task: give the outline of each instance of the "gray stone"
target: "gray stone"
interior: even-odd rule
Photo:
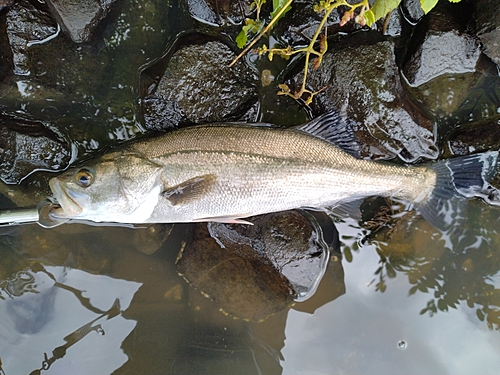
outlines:
[[[91,39],[93,31],[102,19],[106,17],[109,12],[111,4],[114,0],[81,0],[77,1],[73,0],[47,0],[47,4],[61,27],[71,38],[76,43],[83,43],[87,42]]]
[[[477,23],[477,33],[484,47],[484,53],[494,61],[498,65],[500,65],[500,3],[496,0],[479,0],[477,3],[477,7],[476,11],[477,17],[476,21]]]
[[[29,52],[30,46],[41,43],[57,34],[57,26],[50,15],[32,6],[29,2],[23,1],[18,1],[8,11],[6,17],[6,24],[7,34],[12,54],[14,73],[18,75],[30,75]]]
[[[145,127],[149,129],[160,130],[177,126],[183,123],[196,123],[217,122],[239,117],[252,107],[257,100],[257,93],[253,82],[248,82],[254,76],[241,60],[232,67],[227,67],[235,55],[228,47],[221,43],[213,41],[201,45],[195,44],[181,48],[172,55],[158,83],[142,101],[142,105]]]
[[[429,32],[424,41],[410,59],[405,65],[404,70],[405,77],[412,86],[418,86],[428,82],[433,79],[446,74],[460,74],[474,72],[481,52],[479,40],[468,34],[462,34],[457,31],[450,31],[448,32]]]
[[[406,162],[412,162],[420,158],[436,159],[438,151],[434,143],[433,122],[421,113],[404,91],[395,60],[393,43],[388,41],[377,41],[365,39],[374,35],[377,40],[379,34],[375,32],[347,38],[338,46],[331,45],[318,69],[310,69],[308,77],[309,88],[315,91],[326,88],[315,97],[313,106],[317,114],[336,109],[357,123],[356,132],[364,147],[362,156],[373,158],[392,158],[396,155]],[[295,92],[302,81],[302,73],[293,78],[288,84]]]
[[[24,178],[33,172],[39,170],[59,171],[65,169],[69,164],[71,157],[70,146],[63,141],[60,140],[40,123],[11,120],[4,120],[0,119],[0,164],[2,167],[0,170],[0,178],[3,182],[11,184],[19,183]]]

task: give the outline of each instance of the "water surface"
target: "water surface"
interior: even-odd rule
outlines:
[[[499,209],[473,200],[464,220],[458,222],[452,233],[441,233],[416,216],[403,220],[391,234],[372,234],[353,220],[337,220],[336,226],[341,240],[341,256],[332,260],[315,296],[259,323],[235,319],[222,313],[217,305],[189,285],[177,272],[175,261],[182,241],[188,239],[189,225],[178,225],[159,249],[151,255],[151,245],[144,242],[144,229],[66,225],[50,230],[28,225],[12,229],[0,236],[0,374],[25,374],[318,374],[497,374],[500,367],[500,294]],[[165,7],[162,1],[147,2],[128,0],[121,3],[98,53],[91,49],[78,49],[77,56],[106,68],[89,81],[85,63],[69,77],[62,74],[69,86],[80,88],[66,94],[67,104],[56,106],[47,104],[53,92],[36,90],[28,85],[7,104],[13,112],[29,114],[42,120],[54,120],[82,157],[111,144],[132,138],[143,131],[138,117],[139,69],[160,57],[175,35],[190,22],[175,6]],[[38,174],[30,178],[41,189],[46,189],[46,176]],[[52,71],[41,64],[37,74],[44,78],[43,70]]]

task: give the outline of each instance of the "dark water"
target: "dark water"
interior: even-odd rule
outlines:
[[[144,229],[94,227],[72,224],[49,230],[33,225],[18,227],[0,237],[0,374],[293,374],[498,374],[500,367],[500,258],[499,209],[475,201],[470,203],[466,221],[450,233],[438,232],[418,217],[405,219],[390,233],[371,234],[352,220],[336,222],[341,242],[341,257],[333,259],[315,295],[310,299],[258,323],[235,319],[220,312],[218,306],[188,285],[177,272],[175,259],[188,230],[187,226],[177,226],[159,250],[148,256],[150,245],[144,242]],[[6,104],[45,118],[58,118],[58,126],[66,133],[82,156],[113,142],[127,139],[142,131],[137,115],[138,70],[160,56],[169,42],[190,21],[179,16],[175,6],[167,7],[160,1],[143,2],[130,0],[120,3],[99,53],[91,50],[77,50],[83,61],[97,61],[107,69],[89,80],[87,65],[74,72],[69,84],[81,88],[69,94],[67,105],[50,110],[40,104],[53,94],[49,91],[37,91],[21,82],[20,96]],[[42,175],[31,178],[45,188]]]
[[[417,217],[393,232],[390,239],[378,239],[362,244],[368,233],[351,220],[337,223],[342,243],[342,268],[332,260],[315,296],[259,323],[248,322],[223,315],[217,305],[192,288],[177,273],[175,261],[181,240],[185,238],[187,225],[177,226],[162,247],[152,255],[140,253],[141,244],[137,242],[141,229],[91,227],[73,224],[50,230],[33,225],[24,226],[2,238],[0,276],[0,357],[5,374],[45,373],[50,374],[132,374],[354,374],[365,373],[401,374],[401,369],[410,374],[496,374],[500,364],[499,303],[500,282],[498,244],[500,237],[497,229],[500,212],[479,203],[470,205],[470,223],[457,238],[438,232]]]

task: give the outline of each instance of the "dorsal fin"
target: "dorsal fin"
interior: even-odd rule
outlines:
[[[332,111],[324,114],[316,118],[305,124],[295,127],[297,129],[322,139],[335,145],[356,158],[361,158],[361,148],[355,135],[349,120],[343,117],[338,112]]]

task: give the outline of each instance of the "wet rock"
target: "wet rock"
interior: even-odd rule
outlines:
[[[312,38],[317,31],[319,25],[323,18],[323,13],[317,13],[314,9],[318,2],[303,1],[305,2],[297,1],[293,5],[290,11],[285,15],[286,21],[280,21],[273,29],[272,33],[274,38],[280,42],[281,47],[291,46],[295,48],[299,48],[309,44]],[[362,30],[368,28],[352,20],[340,27],[341,19],[347,9],[346,7],[339,7],[331,12],[321,32],[328,36],[334,36],[337,38],[341,38],[349,33]],[[384,25],[382,21],[379,25]]]
[[[295,211],[272,214],[250,218],[254,226],[213,223],[203,223],[196,226],[193,241],[187,244],[179,255],[177,263],[179,271],[191,284],[212,300],[225,312],[239,318],[259,321],[291,305],[295,297],[305,297],[314,289],[324,273],[328,257],[328,252],[319,230],[312,225],[310,219]]]
[[[480,53],[480,45],[478,40],[473,36],[466,34],[460,34],[456,31],[442,33],[432,33],[428,34],[424,42],[407,63],[404,68],[405,77],[412,86],[419,86],[445,74],[458,74],[474,72]]]
[[[388,19],[383,19],[376,23],[383,34],[393,37],[400,37],[402,33],[402,25],[403,21],[402,17],[403,17],[399,9],[396,9],[391,12]]]
[[[317,30],[318,26],[322,19],[322,15],[314,11],[315,2],[297,2],[286,15],[286,22],[278,22],[273,32],[273,36],[279,40],[282,40],[285,46],[289,45],[293,47],[303,46],[309,44]],[[336,9],[331,14],[325,25],[326,29],[324,32],[328,35],[333,35],[337,33],[341,30],[346,32],[352,31],[354,27],[358,29],[361,27],[353,22],[349,22],[341,28],[340,25],[341,16]]]
[[[484,47],[484,53],[493,60],[496,64],[500,65],[500,3],[495,0],[479,0],[477,3],[476,13],[477,33]]]
[[[8,11],[6,17],[6,25],[7,33],[12,55],[14,69],[14,73],[18,75],[29,75],[31,69],[29,59],[30,47],[56,35],[57,31],[57,26],[50,14],[34,7],[29,2],[23,1],[18,1]]]
[[[183,4],[189,14],[195,19],[206,24],[213,26],[231,26],[236,24],[240,24],[244,21],[245,17],[249,17],[251,13],[249,7],[250,2],[243,2],[228,0],[187,0],[181,4]]]
[[[61,27],[71,38],[76,43],[83,43],[88,42],[91,38],[94,30],[101,20],[105,18],[109,12],[111,4],[117,0],[82,0],[77,2],[70,0],[47,0],[47,3],[54,17],[58,22]]]
[[[69,163],[71,158],[71,154],[69,145],[59,139],[56,135],[45,128],[41,123],[0,118],[0,163],[2,167],[0,171],[0,178],[6,183],[14,184],[19,182],[28,175],[37,170],[43,170],[58,171],[66,168]]]
[[[141,227],[136,229],[136,233],[133,237],[131,242],[139,251],[147,255],[150,255],[154,253],[163,246],[163,245],[172,231],[174,224],[155,224],[147,227],[148,228]]]
[[[149,86],[147,93],[142,101],[142,109],[146,128],[154,130],[162,130],[178,126],[179,124],[217,122],[241,117],[257,102],[257,94],[254,82],[249,82],[249,77],[253,80],[258,80],[240,59],[233,67],[227,67],[236,55],[228,47],[218,41],[210,41],[204,44],[192,44],[178,50],[167,58],[166,68],[162,73],[157,83]],[[148,75],[158,67],[154,66],[150,70],[142,73],[143,85],[148,81]],[[159,62],[160,66],[165,63]]]
[[[425,14],[422,8],[419,0],[403,0],[400,6],[401,11],[404,17],[410,24],[415,25],[423,18]]]
[[[4,81],[5,77],[12,72],[12,54],[8,39],[6,26],[5,21],[5,17],[0,15],[0,82]],[[2,95],[2,91],[0,88],[0,95]]]
[[[475,73],[481,54],[480,42],[475,36],[467,33],[472,9],[457,8],[447,4],[433,9],[428,16],[417,28],[411,43],[413,47],[409,50],[409,55],[403,67],[403,73],[413,95],[420,102],[435,115],[440,117],[451,115],[463,101],[469,89],[480,78]]]
[[[14,3],[14,0],[0,0],[0,11],[1,11],[6,8],[10,6]]]
[[[480,124],[476,123],[468,126],[459,126],[455,129],[451,138],[447,145],[448,150],[451,155],[467,155],[492,150],[496,150],[500,149],[500,114],[495,122],[494,118],[490,121]]]
[[[439,154],[434,143],[433,122],[425,117],[410,99],[403,89],[395,60],[393,43],[384,39],[376,32],[356,33],[335,46],[331,45],[319,69],[310,69],[308,77],[309,88],[315,91],[324,90],[317,95],[312,107],[317,114],[335,109],[340,111],[348,118],[356,122],[355,129],[363,147],[363,157],[380,158],[392,158],[396,155],[406,162],[412,162],[422,157],[433,159]],[[296,92],[302,81],[302,72],[289,81],[290,88]]]

